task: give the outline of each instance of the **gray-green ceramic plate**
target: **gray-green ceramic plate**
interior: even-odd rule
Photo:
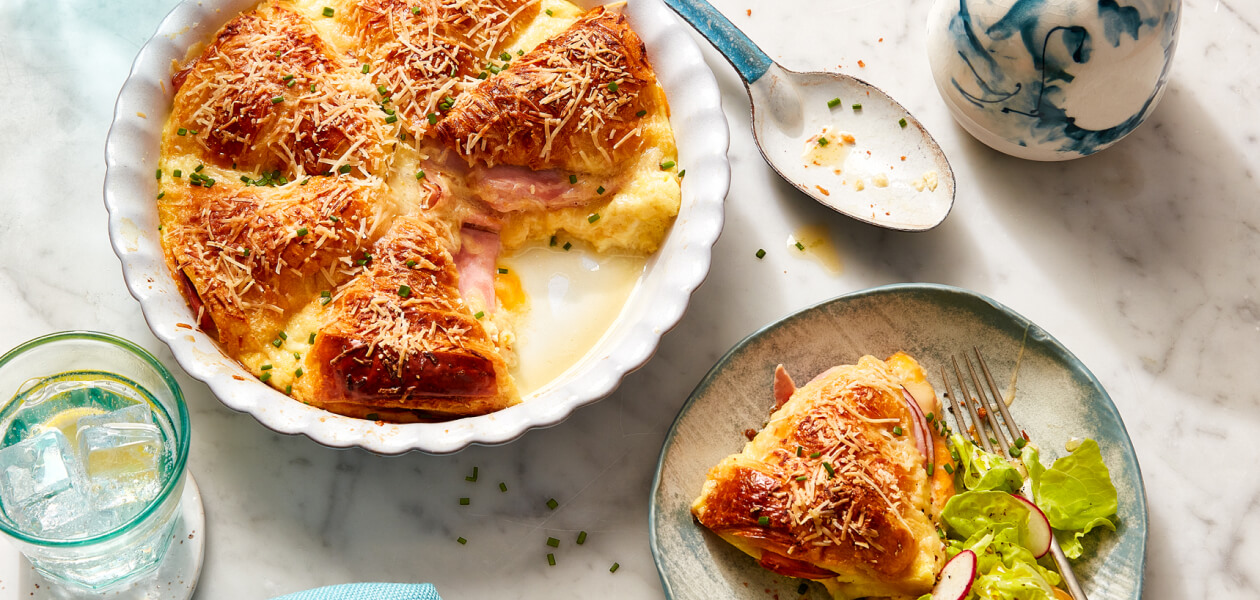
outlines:
[[[797,381],[807,381],[830,366],[852,363],[866,353],[883,358],[902,349],[921,361],[934,385],[941,390],[940,369],[951,354],[978,346],[1001,386],[1007,385],[1022,349],[1012,415],[1042,448],[1045,462],[1064,454],[1063,446],[1072,436],[1097,439],[1119,494],[1119,530],[1088,535],[1085,558],[1075,568],[1091,600],[1138,600],[1141,596],[1147,534],[1146,500],[1137,459],[1119,414],[1103,387],[1081,362],[1049,334],[1020,315],[989,298],[958,288],[923,283],[882,287],[842,296],[803,310],[758,331],[735,346],[706,375],[683,406],[664,443],[654,483],[650,512],[651,546],[665,592],[672,599],[755,598],[797,598],[802,581],[774,575],[694,522],[688,508],[700,489],[709,468],[744,445],[744,430],[762,427],[772,401],[772,372],[782,362]],[[812,583],[807,594],[815,598],[827,597],[822,586]]]

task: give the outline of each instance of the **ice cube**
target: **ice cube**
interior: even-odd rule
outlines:
[[[105,413],[99,413],[81,417],[77,421],[77,428],[81,430],[90,427],[108,424],[133,423],[153,425],[152,409],[144,404],[134,404],[125,408]]]
[[[86,533],[84,518],[90,508],[83,492],[82,474],[65,436],[59,430],[51,430],[0,450],[0,504],[8,516],[22,529],[41,536],[65,538]]]
[[[79,454],[82,458],[88,482],[88,489],[93,507],[105,514],[101,515],[103,526],[116,526],[141,510],[157,495],[161,487],[161,463],[163,443],[160,429],[151,423],[115,422],[82,427],[78,430]]]

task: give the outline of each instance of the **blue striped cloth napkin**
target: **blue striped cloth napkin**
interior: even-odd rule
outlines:
[[[273,600],[441,600],[434,586],[430,584],[368,583],[357,583],[328,586],[281,596]]]

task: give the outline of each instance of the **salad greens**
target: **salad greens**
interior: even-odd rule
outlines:
[[[984,451],[958,434],[950,436],[951,455],[958,464],[954,481],[960,492],[948,501],[941,514],[949,558],[969,549],[977,555],[976,579],[967,597],[990,600],[1055,600],[1053,589],[1061,580],[1047,556],[1040,562],[1024,544],[1028,538],[1030,506],[1011,495],[1023,487],[1024,479],[1018,466],[1002,456]],[[1045,513],[1065,553],[1072,558],[1078,558],[1083,550],[1079,539],[1095,527],[1116,528],[1112,520],[1117,510],[1117,494],[1096,442],[1087,439],[1068,455],[1057,460],[1049,469],[1040,463],[1037,450],[1029,445],[1022,455],[1022,466],[1028,471],[1034,501]]]
[[[1100,526],[1115,531],[1115,523],[1109,518],[1116,514],[1118,505],[1117,492],[1110,480],[1109,471],[1103,462],[1097,442],[1086,439],[1069,455],[1055,461],[1051,468],[1045,469],[1037,458],[1037,454],[1034,449],[1026,461],[1035,502],[1044,512],[1051,525],[1057,532],[1056,536],[1065,555],[1073,559],[1079,558],[1083,550],[1080,540],[1089,531]]]

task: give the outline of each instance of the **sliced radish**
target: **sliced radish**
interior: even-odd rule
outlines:
[[[1028,538],[1020,542],[1038,558],[1044,556],[1050,549],[1053,536],[1052,529],[1044,512],[1031,501],[1019,495],[1012,495],[1023,503],[1029,508],[1028,526],[1029,532]]]
[[[931,436],[929,427],[924,414],[918,403],[909,391],[903,385],[902,389],[904,398],[914,418],[915,424],[916,445],[918,449],[925,458],[925,465],[935,463],[934,456],[935,445]]]
[[[968,594],[976,577],[977,558],[974,552],[970,550],[963,550],[944,565],[940,573],[940,579],[934,588],[931,595],[931,600],[963,600]]]

